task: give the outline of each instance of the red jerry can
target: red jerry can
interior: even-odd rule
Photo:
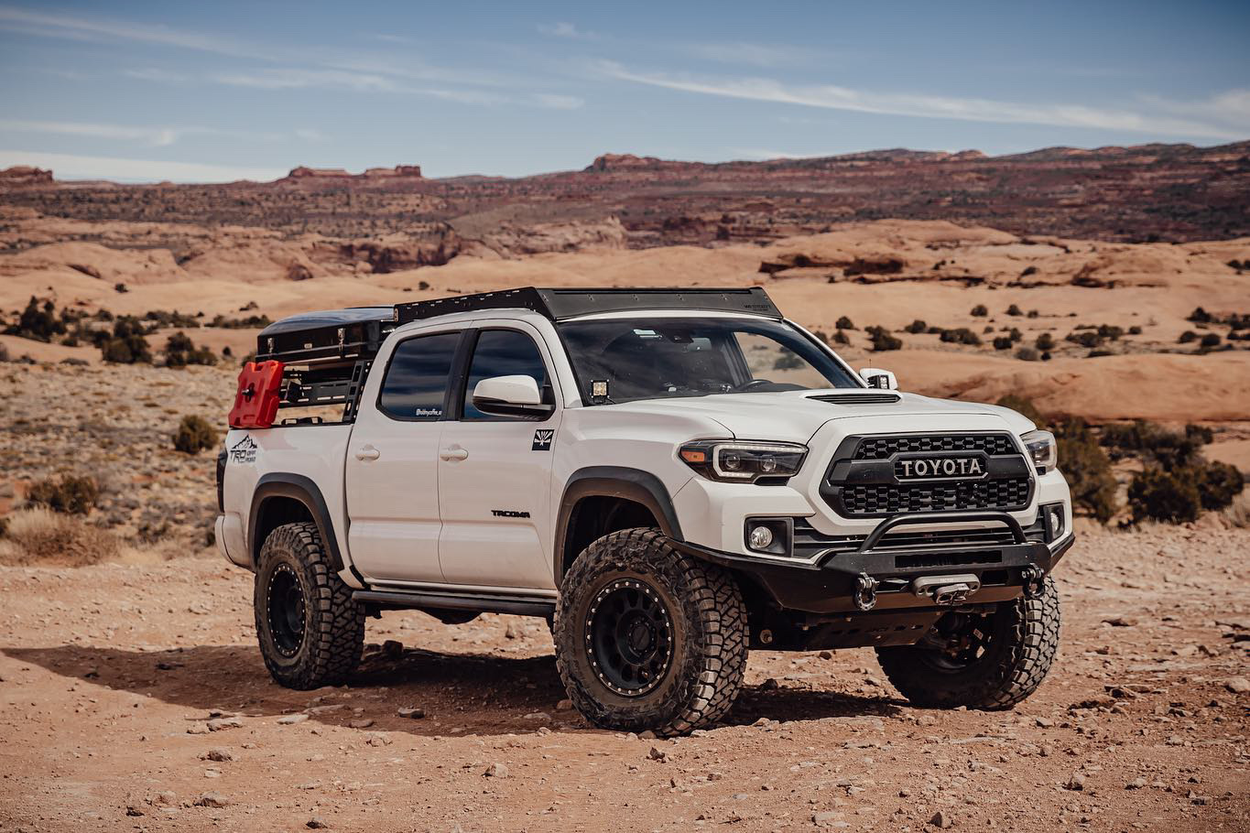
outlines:
[[[276,419],[281,394],[280,390],[284,364],[278,361],[266,361],[261,363],[248,362],[239,373],[235,403],[229,415],[229,425],[233,428],[270,428]]]

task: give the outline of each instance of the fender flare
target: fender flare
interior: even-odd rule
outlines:
[[[249,557],[255,562],[258,549],[263,543],[256,540],[257,523],[260,518],[264,503],[270,498],[281,497],[294,499],[306,507],[317,525],[321,538],[334,570],[339,573],[345,568],[329,510],[321,491],[314,481],[303,475],[281,472],[272,472],[264,475],[259,479],[253,491],[247,531],[247,542]]]
[[[567,479],[558,510],[553,553],[553,569],[557,587],[560,582],[560,570],[568,532],[575,508],[582,499],[589,497],[617,497],[643,505],[653,514],[665,536],[677,542],[684,542],[678,517],[666,486],[656,475],[639,469],[615,466],[592,466],[577,470]]]

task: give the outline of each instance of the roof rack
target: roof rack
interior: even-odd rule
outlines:
[[[782,315],[761,287],[720,289],[702,288],[655,288],[633,289],[571,288],[543,288],[525,287],[515,289],[399,304],[395,306],[396,321],[400,324],[458,312],[512,308],[529,309],[555,321],[596,313],[661,309],[693,309],[728,311],[780,319]]]

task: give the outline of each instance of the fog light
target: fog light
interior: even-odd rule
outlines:
[[[1062,506],[1057,506],[1051,509],[1051,524],[1052,534],[1055,539],[1062,537],[1064,530],[1064,511]]]
[[[750,532],[748,540],[750,548],[757,550],[766,550],[772,543],[774,539],[774,535],[771,529],[766,526],[755,526]]]

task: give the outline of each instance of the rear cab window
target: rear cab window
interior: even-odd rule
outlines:
[[[450,374],[463,335],[458,331],[407,338],[397,345],[388,364],[378,400],[378,409],[392,419],[412,421],[435,421],[443,419],[447,406]]]

